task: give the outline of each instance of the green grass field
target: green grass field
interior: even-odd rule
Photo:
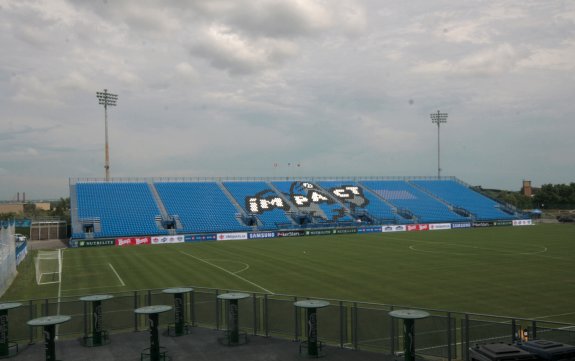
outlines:
[[[529,318],[575,323],[575,226],[558,224],[527,227],[512,227],[440,231],[342,235],[314,237],[196,243],[171,245],[67,249],[63,251],[62,284],[36,285],[33,254],[20,266],[18,277],[2,300],[22,300],[34,298],[77,296],[98,293],[183,286],[202,287],[394,304],[398,305]]]

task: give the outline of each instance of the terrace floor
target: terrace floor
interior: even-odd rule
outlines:
[[[160,334],[160,345],[168,350],[167,354],[172,361],[187,360],[220,360],[243,361],[300,361],[307,358],[305,354],[299,355],[299,343],[282,339],[258,336],[248,336],[248,343],[240,346],[230,347],[220,344],[217,339],[223,336],[223,331],[200,328],[193,328],[191,334],[179,337],[171,337]],[[132,332],[110,335],[111,343],[100,347],[83,347],[77,339],[56,341],[56,356],[58,360],[68,361],[140,360],[140,352],[149,346],[150,339],[148,332]],[[364,351],[358,351],[329,346],[324,348],[325,360],[344,361],[360,360],[369,361],[390,361],[404,358]],[[43,341],[32,345],[20,345],[20,352],[9,360],[18,361],[44,360],[45,353]]]

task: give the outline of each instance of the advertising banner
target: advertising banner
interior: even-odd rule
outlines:
[[[329,229],[322,229],[320,230],[309,230],[305,231],[305,235],[308,236],[327,235],[334,233],[333,230]]]
[[[115,240],[116,247],[117,246],[140,245],[143,244],[150,244],[151,242],[149,237],[128,237],[124,238],[119,238]]]
[[[115,244],[115,240],[113,239],[97,240],[93,239],[95,240],[81,240],[77,241],[77,246],[80,247],[90,247],[109,246],[114,246]]]
[[[407,230],[407,226],[405,225],[386,225],[382,227],[382,232],[402,232]]]
[[[247,232],[238,232],[234,233],[218,233],[217,235],[217,239],[218,241],[229,240],[243,240],[248,239],[248,235]]]
[[[375,233],[382,232],[382,227],[380,226],[373,226],[369,227],[362,227],[358,228],[358,233]]]
[[[357,228],[343,228],[341,229],[335,229],[334,232],[336,234],[346,234],[357,233]]]
[[[154,244],[166,244],[179,243],[183,243],[185,239],[183,235],[177,235],[173,236],[156,236],[151,238],[151,243]]]
[[[429,229],[432,230],[444,230],[451,229],[451,224],[449,223],[441,223],[437,224],[429,224]]]
[[[463,228],[470,228],[472,226],[471,222],[464,222],[460,223],[452,223],[451,226],[452,229]]]
[[[492,222],[473,222],[472,225],[474,227],[490,227],[494,225],[494,223]]]
[[[204,234],[202,235],[186,235],[185,238],[185,242],[191,242],[206,241],[210,241],[218,239],[216,234]]]
[[[533,225],[533,223],[531,219],[525,219],[521,220],[514,220],[512,223],[513,226],[522,226]]]
[[[305,234],[305,232],[300,230],[295,230],[297,231],[291,231],[277,232],[277,237],[297,237],[304,236]]]
[[[417,224],[413,225],[407,225],[407,231],[425,231],[429,230],[429,224]]]
[[[248,235],[248,239],[255,239],[270,238],[274,238],[276,237],[276,233],[274,232],[256,232],[252,233],[249,233]]]
[[[496,226],[512,226],[513,224],[514,223],[510,220],[506,220],[504,221],[497,221],[493,222],[493,225]]]

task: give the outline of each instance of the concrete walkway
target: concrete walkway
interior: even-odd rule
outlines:
[[[299,355],[299,343],[276,338],[256,336],[249,336],[248,343],[240,346],[230,347],[220,344],[217,339],[223,336],[223,331],[219,331],[201,328],[193,328],[191,334],[179,337],[160,336],[160,345],[166,348],[172,361],[196,360],[264,361],[300,361],[307,358],[305,354]],[[140,352],[150,346],[149,332],[131,332],[111,335],[111,343],[103,346],[90,348],[81,346],[78,339],[56,341],[56,356],[58,360],[68,361],[111,361],[140,360]],[[325,360],[342,361],[391,361],[397,359],[389,355],[363,351],[357,351],[335,347],[324,347]],[[44,359],[45,352],[43,342],[39,339],[35,345],[21,345],[19,354],[9,359],[16,361],[35,361]]]

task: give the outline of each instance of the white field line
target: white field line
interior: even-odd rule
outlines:
[[[269,294],[273,294],[275,293],[257,284],[242,277],[235,273],[225,269],[221,267],[203,259],[197,257],[191,254],[182,251],[178,251],[181,253],[197,260],[205,263],[229,274],[257,287]]]
[[[571,315],[575,314],[575,312],[568,312],[570,313],[566,313],[550,315],[536,317],[533,319],[540,319],[556,317],[563,316]]]
[[[117,277],[120,282],[122,287],[126,285],[125,284],[121,277],[120,277],[118,273],[111,263],[108,263],[108,264],[114,273]]]

